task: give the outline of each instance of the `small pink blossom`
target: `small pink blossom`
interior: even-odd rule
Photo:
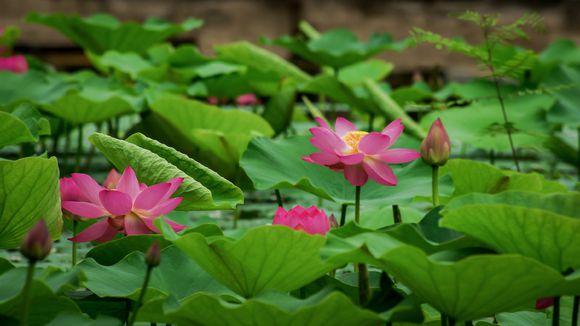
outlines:
[[[279,206],[276,212],[272,224],[275,225],[284,225],[296,230],[300,230],[310,234],[317,234],[324,235],[330,231],[331,223],[324,210],[316,208],[314,205],[306,209],[299,205],[287,211],[280,207]]]
[[[313,145],[322,151],[303,157],[305,161],[325,166],[335,171],[344,172],[345,177],[352,185],[361,186],[365,184],[369,178],[380,184],[394,187],[397,183],[397,179],[389,165],[410,162],[420,157],[420,153],[414,150],[400,148],[390,149],[402,133],[404,128],[400,119],[393,121],[380,132],[370,132],[360,131],[349,121],[341,117],[337,118],[334,131],[322,118],[317,117],[316,119],[320,126],[309,129],[313,136],[310,140]]]
[[[28,71],[28,64],[26,58],[22,55],[15,55],[7,57],[0,57],[0,71],[10,71],[16,73],[23,73]]]
[[[46,222],[41,218],[30,230],[28,233],[23,239],[21,246],[20,251],[29,261],[34,262],[42,260],[48,256],[52,248],[52,242]]]
[[[424,161],[430,165],[439,166],[443,165],[449,160],[451,148],[449,136],[448,135],[441,120],[437,118],[430,128],[428,134],[421,144],[421,155]]]
[[[105,242],[111,240],[118,232],[126,235],[145,234],[160,231],[152,224],[155,219],[174,210],[182,201],[182,197],[170,198],[182,183],[183,178],[176,178],[164,183],[157,184],[149,187],[139,183],[133,170],[129,165],[111,190],[100,185],[88,175],[77,173],[72,174],[73,187],[70,181],[65,181],[64,194],[62,205],[63,209],[80,217],[90,219],[105,218],[90,226],[71,240],[77,242],[85,242],[92,241]],[[170,221],[166,221],[175,231],[179,231],[186,227]],[[68,196],[74,193],[76,197]],[[109,186],[114,184],[109,182]]]
[[[548,308],[554,304],[554,298],[550,298],[552,297],[548,298],[543,298],[536,300],[536,302],[535,306],[536,310],[543,310]]]
[[[236,104],[240,106],[250,106],[259,104],[259,100],[258,99],[254,94],[248,93],[250,94],[245,94],[238,96],[235,100]]]

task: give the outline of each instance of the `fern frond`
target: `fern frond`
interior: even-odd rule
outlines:
[[[480,47],[474,46],[459,38],[452,39],[444,37],[439,34],[428,31],[418,28],[414,28],[411,33],[413,40],[417,43],[427,43],[435,45],[436,48],[440,49],[444,48],[449,51],[462,54],[473,58],[480,61],[486,59],[486,53]]]

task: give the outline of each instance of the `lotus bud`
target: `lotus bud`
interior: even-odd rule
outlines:
[[[40,219],[31,229],[25,237],[22,242],[20,250],[23,256],[25,256],[30,262],[34,262],[42,260],[47,257],[51,250],[52,246],[52,240],[49,233],[46,223],[43,219]]]
[[[335,214],[331,214],[329,218],[330,226],[332,229],[340,227],[339,226],[339,225],[334,215]]]
[[[309,234],[317,234],[324,235],[330,231],[331,223],[324,210],[318,208],[314,206],[307,208],[297,205],[297,206],[287,211],[283,207],[278,207],[272,223],[274,225],[284,225],[293,229],[296,230],[302,231]]]
[[[434,166],[442,166],[448,161],[450,154],[450,142],[449,137],[439,117],[432,125],[429,130],[427,137],[423,141],[421,145],[421,158],[427,163]]]
[[[149,267],[155,267],[159,265],[160,263],[160,246],[158,242],[154,242],[149,248],[145,256],[145,258],[146,262]]]

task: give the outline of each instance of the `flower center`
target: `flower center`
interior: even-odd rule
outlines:
[[[342,137],[342,138],[345,143],[352,148],[352,152],[357,154],[358,150],[358,146],[363,137],[367,135],[368,133],[364,131],[351,131],[347,133]]]

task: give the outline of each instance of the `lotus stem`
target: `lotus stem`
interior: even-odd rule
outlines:
[[[572,326],[578,326],[578,322],[580,303],[580,296],[574,296],[573,306],[572,315]]]
[[[347,204],[342,204],[341,207],[341,211],[340,226],[343,226],[345,224],[346,220],[347,206],[348,208]]]
[[[448,318],[445,314],[441,313],[441,326],[448,326]]]
[[[282,207],[283,209],[283,200],[279,189],[275,189],[275,193],[278,207]]]
[[[143,302],[148,286],[151,274],[152,271],[154,266],[148,265],[147,268],[143,284],[141,290],[141,292],[136,303],[133,311],[127,324],[129,326],[130,326],[134,325],[138,312]]]
[[[22,316],[20,322],[20,326],[29,326],[28,319],[30,309],[31,297],[31,290],[36,262],[30,259],[29,261],[26,278],[24,287],[22,291],[23,303]]]
[[[473,322],[471,321],[465,321],[465,326],[473,326]]]
[[[552,326],[559,326],[560,318],[560,297],[555,297],[554,300],[553,308],[552,321]]]
[[[73,241],[72,242],[72,267],[74,267],[76,265],[77,261],[77,242]],[[73,219],[72,224],[73,238],[76,237],[77,233],[78,225],[78,221],[75,219]]]
[[[577,177],[580,182],[580,126],[577,130],[578,143],[578,147],[577,168]]]
[[[433,167],[432,165],[432,196],[433,206],[435,207],[439,206],[439,189],[438,185],[439,173],[439,166],[434,165]]]
[[[392,205],[393,215],[394,222],[395,224],[399,224],[402,223],[402,218],[400,210],[399,205]]]
[[[366,264],[362,263],[357,264],[358,269],[359,287],[359,302],[362,306],[367,303],[370,297],[370,292],[371,292],[369,280],[368,270]],[[360,204],[361,186],[356,186],[355,197],[355,219],[356,223],[360,223]]]

